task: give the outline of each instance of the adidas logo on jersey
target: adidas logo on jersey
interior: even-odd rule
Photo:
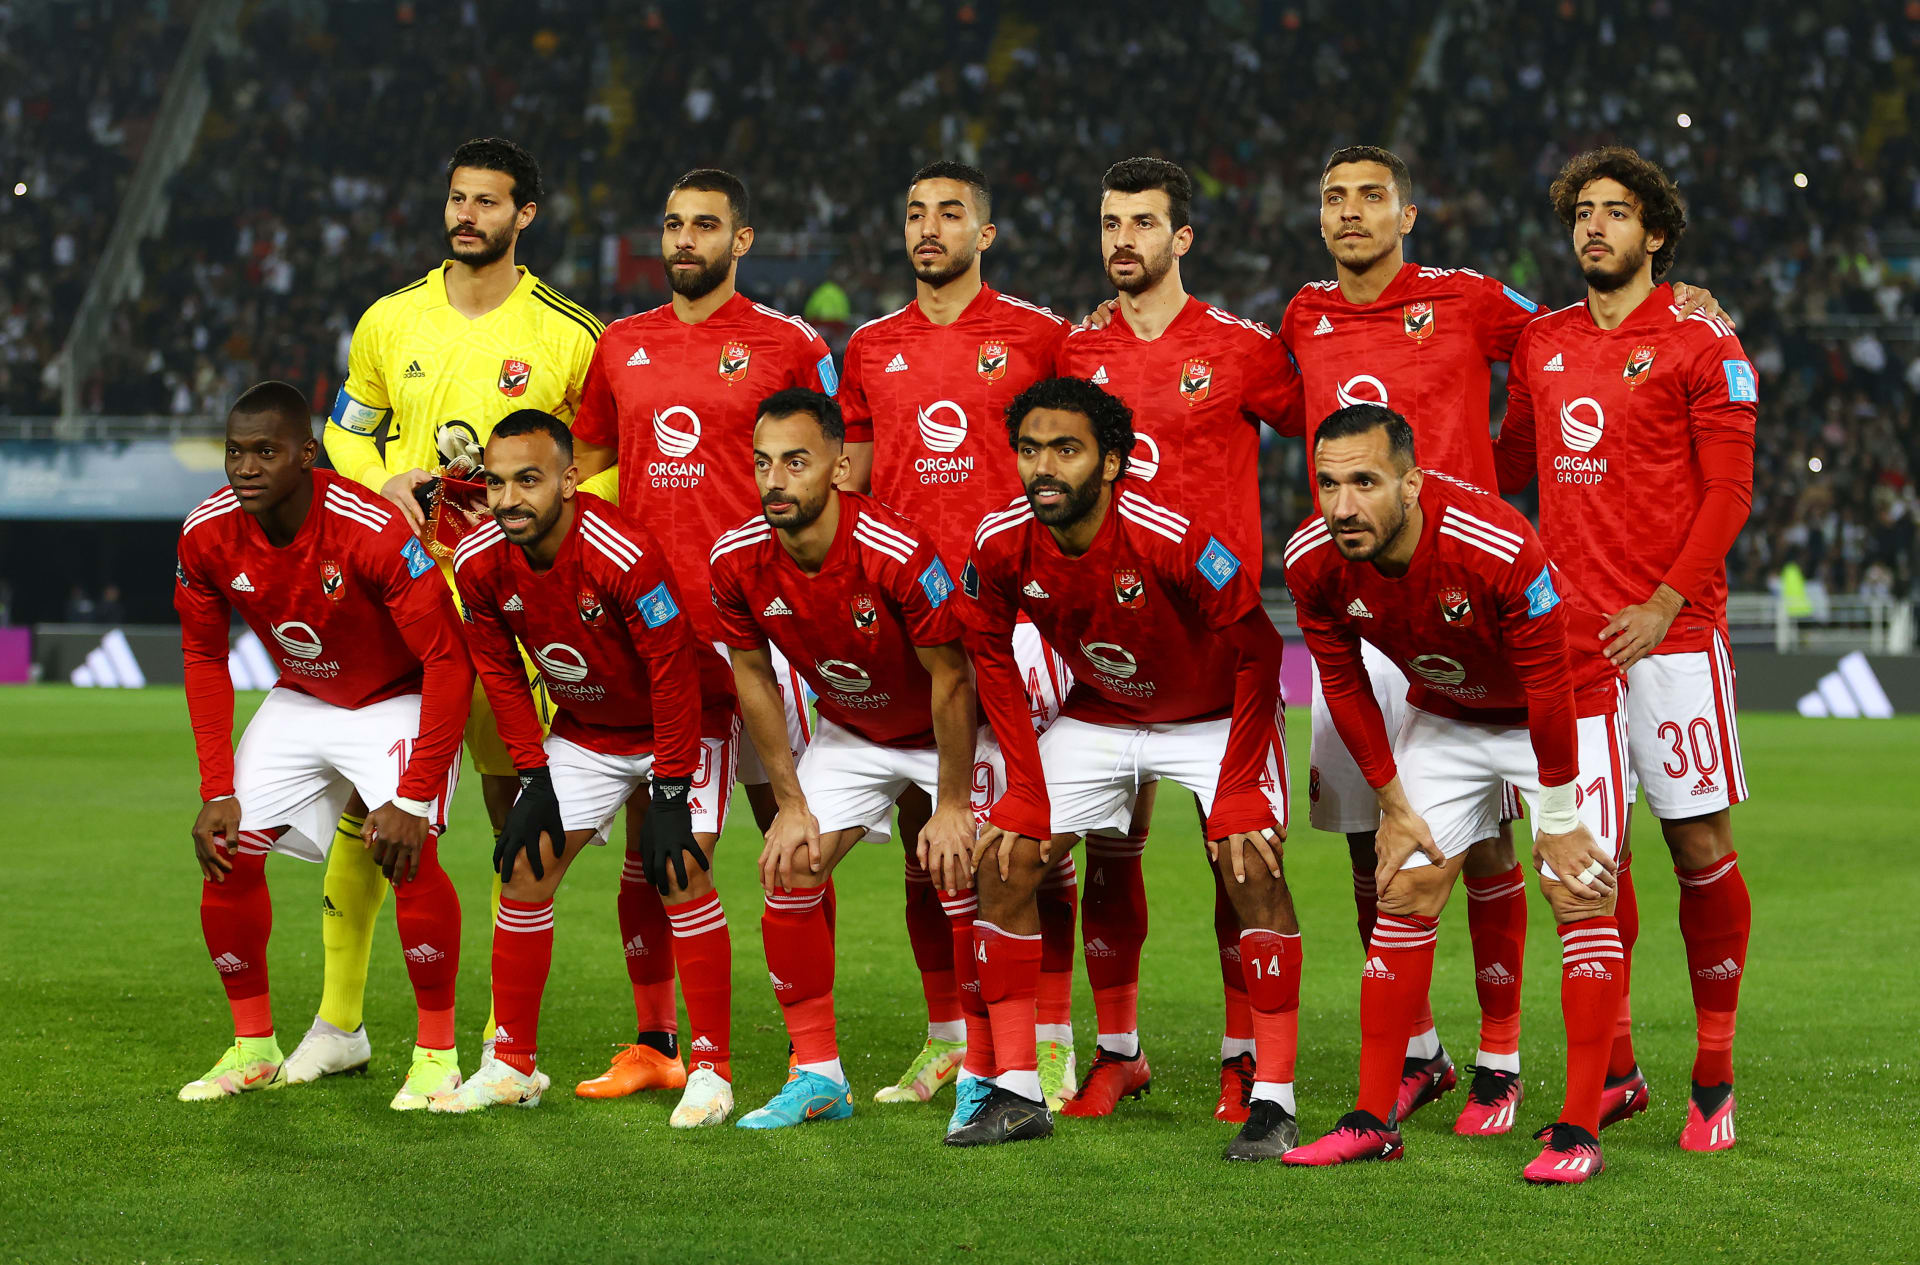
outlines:
[[[902,354],[896,353],[886,367],[884,373],[890,373],[907,371],[909,367]]]
[[[1371,978],[1388,980],[1397,978],[1386,966],[1382,958],[1376,955],[1369,958],[1363,971],[1363,978]]]
[[[1354,618],[1374,618],[1362,600],[1356,598],[1349,605],[1346,611],[1347,615]]]
[[[712,1053],[717,1052],[717,1048],[707,1036],[701,1035],[692,1042],[691,1049],[697,1053]]]
[[[506,612],[520,612],[524,610],[522,601],[517,593],[510,596],[508,600],[502,605],[502,610]]]
[[[404,948],[404,956],[409,962],[424,964],[442,960],[445,954],[429,943],[424,943],[420,945]]]
[[[1117,956],[1116,951],[1107,946],[1102,939],[1096,937],[1084,943],[1084,954],[1088,957],[1097,957],[1104,958]]]
[[[1719,793],[1719,789],[1710,776],[1703,774],[1690,791],[1690,795],[1694,797]]]
[[[1482,982],[1495,985],[1511,985],[1517,982],[1516,977],[1507,970],[1502,963],[1496,962],[1476,972],[1476,980]]]
[[[1099,365],[1090,380],[1093,385],[1107,385],[1109,380],[1105,365]]]
[[[1322,315],[1318,323],[1312,332],[1314,336],[1325,335],[1333,332],[1333,328],[1327,316]]]
[[[1599,963],[1595,961],[1583,961],[1568,968],[1568,975],[1573,978],[1588,978],[1598,980],[1609,980],[1613,978],[1610,972]]]
[[[624,955],[629,958],[646,956],[650,956],[650,951],[639,934],[624,942]]]
[[[636,348],[626,363],[629,367],[650,365],[650,361],[644,348]]]
[[[250,593],[256,591],[244,571],[232,579],[230,586],[234,591]]]
[[[426,376],[418,361],[411,361],[403,374],[403,379],[407,380],[422,379]]]
[[[1563,372],[1565,368],[1562,354],[1556,352],[1553,356],[1542,368],[1541,372]]]
[[[1743,972],[1741,966],[1730,957],[1721,963],[1699,969],[1694,972],[1695,976],[1703,979],[1725,981],[1739,978]]]
[[[1022,589],[1023,595],[1037,599],[1047,599],[1051,597],[1037,581],[1030,580]]]
[[[223,974],[235,973],[247,969],[248,964],[233,953],[227,952],[214,958],[213,963],[218,971]]]
[[[777,594],[773,601],[769,603],[763,611],[763,617],[769,617],[793,614],[793,609]]]

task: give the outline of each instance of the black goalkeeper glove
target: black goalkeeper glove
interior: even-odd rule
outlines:
[[[516,857],[523,850],[526,854],[535,880],[544,879],[544,863],[539,842],[543,833],[552,838],[555,857],[563,854],[566,843],[560,810],[548,767],[542,766],[519,771],[520,792],[508,813],[494,852],[494,867],[504,881],[511,877]]]
[[[663,895],[667,892],[669,875],[673,876],[676,886],[684,890],[688,883],[688,871],[683,853],[691,852],[703,869],[710,870],[712,864],[693,838],[690,804],[690,778],[656,778],[652,781],[650,809],[642,825],[640,841],[641,859],[645,876]]]

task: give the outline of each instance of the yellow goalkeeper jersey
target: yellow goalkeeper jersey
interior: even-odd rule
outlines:
[[[376,301],[359,320],[350,345],[348,378],[338,394],[324,433],[327,453],[339,472],[378,491],[393,475],[415,468],[432,471],[442,462],[434,440],[438,427],[450,421],[466,422],[483,444],[497,421],[516,410],[533,407],[570,422],[579,403],[594,345],[605,327],[594,316],[521,267],[519,284],[500,306],[476,320],[467,320],[447,299],[443,264],[420,280]],[[375,439],[386,428],[384,454]]]

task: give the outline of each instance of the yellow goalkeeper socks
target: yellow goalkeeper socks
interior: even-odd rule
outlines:
[[[336,826],[323,887],[324,984],[318,1017],[342,1031],[351,1032],[361,1027],[370,953],[376,918],[389,890],[388,882],[363,843],[364,818],[343,814]]]
[[[502,895],[503,882],[497,870],[492,876],[491,887],[491,905],[493,917],[492,925],[497,925]],[[496,1028],[496,1016],[492,998],[491,979],[489,985],[489,1012],[483,1032],[483,1041],[493,1041]],[[495,831],[495,842],[498,843],[500,832]]]

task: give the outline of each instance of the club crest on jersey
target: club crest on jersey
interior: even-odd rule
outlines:
[[[980,344],[977,361],[977,372],[984,381],[991,382],[997,381],[1005,375],[1009,359],[1007,345],[1004,341],[991,341]]]
[[[718,373],[727,382],[736,383],[744,379],[748,372],[751,352],[749,346],[743,342],[728,342],[721,350],[718,365]]]
[[[1142,578],[1137,568],[1119,568],[1114,573],[1113,579],[1116,602],[1124,609],[1139,610],[1144,608],[1146,595]]]
[[[592,591],[582,589],[577,596],[577,606],[579,615],[586,626],[598,628],[604,624],[604,608],[597,595]]]
[[[516,398],[525,394],[530,381],[531,367],[527,362],[515,359],[505,359],[502,363],[498,384],[498,388],[502,394],[511,398]]]
[[[333,561],[322,561],[319,567],[322,589],[325,596],[331,600],[339,601],[343,593],[344,572],[339,564]]]
[[[867,635],[877,637],[879,631],[877,625],[878,611],[876,602],[870,594],[861,594],[852,599],[851,610],[854,627]]]
[[[1470,626],[1475,621],[1466,588],[1457,586],[1442,588],[1438,596],[1439,605],[1445,622],[1451,625]]]
[[[1649,375],[1655,359],[1656,349],[1650,345],[1641,345],[1634,348],[1623,370],[1623,378],[1630,388],[1640,386]]]
[[[1182,367],[1179,389],[1182,396],[1191,407],[1197,405],[1206,399],[1210,390],[1212,371],[1210,362],[1200,359],[1188,359]]]
[[[1403,329],[1407,336],[1418,342],[1427,340],[1434,331],[1435,315],[1433,304],[1429,301],[1407,303],[1403,308]]]

